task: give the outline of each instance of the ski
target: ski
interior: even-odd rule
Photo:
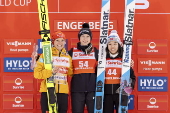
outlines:
[[[100,32],[99,49],[98,61],[97,74],[96,86],[95,99],[95,104],[94,113],[103,113],[103,105],[104,93],[104,89],[105,73],[106,57],[106,53],[105,49],[107,45],[107,40],[109,28],[109,24],[110,8],[110,0],[102,0],[101,17],[100,28]]]
[[[123,43],[124,43],[123,48],[124,51],[123,52],[122,65],[121,78],[119,92],[119,113],[128,113],[128,98],[129,94],[128,93],[128,89],[131,83],[130,76],[130,64],[131,58],[132,46],[133,30],[134,23],[135,7],[135,0],[125,0],[125,5],[124,26]]]
[[[37,0],[38,4],[39,17],[40,25],[40,29],[39,34],[41,35],[42,43],[43,53],[44,59],[44,63],[45,69],[52,70],[52,53],[51,46],[50,31],[49,20],[48,11],[48,7],[47,0]],[[47,92],[48,103],[49,113],[57,113],[56,97],[54,81],[53,80],[53,76],[51,77],[46,80]]]

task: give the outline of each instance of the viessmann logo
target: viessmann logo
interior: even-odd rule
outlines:
[[[31,45],[32,45],[32,42],[23,42],[16,41],[12,42],[6,42],[7,45],[14,45],[16,47],[22,45],[26,45],[24,46]]]
[[[150,4],[149,5],[149,1],[147,0],[136,0],[135,3],[136,1],[136,5],[135,9],[148,9]]]
[[[13,53],[11,54],[26,53],[32,53],[33,47],[32,48],[34,41],[34,39],[4,39],[4,52],[5,54],[9,54]]]
[[[146,61],[140,61],[141,64],[145,64],[149,66],[151,66],[155,64],[164,65],[167,63],[164,61],[156,61],[152,60],[148,60]]]
[[[138,58],[138,72],[141,73],[167,73],[167,59],[165,58]]]

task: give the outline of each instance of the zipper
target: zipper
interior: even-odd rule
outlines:
[[[113,93],[113,83],[112,85],[112,95]]]
[[[59,80],[58,83],[58,92],[59,94],[60,87]],[[61,54],[61,50],[59,53],[59,58]]]

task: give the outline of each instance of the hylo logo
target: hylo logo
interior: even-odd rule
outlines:
[[[140,82],[140,86],[163,86],[165,82],[167,82],[166,78],[165,80],[159,79],[158,80],[152,79],[144,79],[142,80],[141,78]]]
[[[30,61],[26,60],[20,61],[22,60],[6,60],[6,67],[29,67],[30,63]]]
[[[152,66],[154,64],[158,64],[163,65],[167,63],[164,61],[157,61],[149,60],[147,61],[140,61],[141,64],[147,64],[148,66]]]

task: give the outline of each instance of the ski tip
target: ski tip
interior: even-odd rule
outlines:
[[[81,26],[84,28],[89,28],[89,24],[87,23],[85,23]]]

